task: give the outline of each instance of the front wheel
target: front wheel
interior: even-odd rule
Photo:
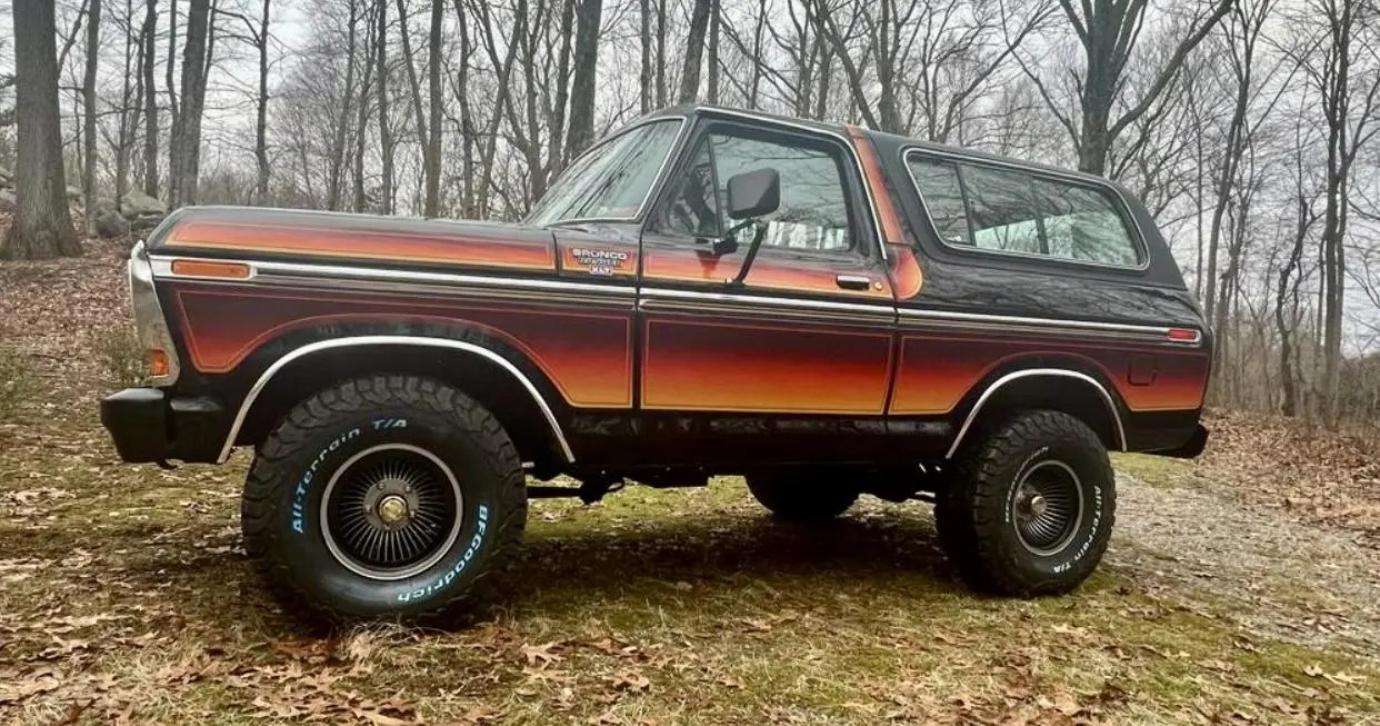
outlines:
[[[408,376],[377,376],[350,381],[320,392],[294,408],[260,448],[252,466],[242,499],[242,527],[247,551],[258,558],[278,594],[338,619],[386,617],[408,619],[439,612],[473,596],[482,579],[516,546],[526,521],[525,479],[513,444],[492,414],[464,394],[438,381]]]
[[[1108,544],[1115,513],[1115,479],[1105,447],[1095,432],[1081,421],[1063,412],[1040,410],[1016,414],[960,454],[955,479],[937,493],[935,516],[942,546],[962,577],[977,589],[996,594],[1026,596],[1069,592],[1083,582],[1097,566]]]

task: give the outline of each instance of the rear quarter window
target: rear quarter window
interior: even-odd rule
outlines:
[[[952,247],[1106,266],[1137,268],[1147,263],[1143,246],[1128,221],[1122,203],[1107,190],[1087,183],[967,160],[955,160],[912,150],[905,155],[906,164],[939,239]]]

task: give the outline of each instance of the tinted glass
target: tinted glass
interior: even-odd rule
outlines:
[[[564,172],[528,217],[527,223],[540,226],[573,219],[622,219],[636,217],[674,143],[681,122],[678,118],[643,125],[599,145],[581,157]]]
[[[952,163],[912,157],[911,169],[922,192],[925,203],[941,239],[952,245],[972,245],[972,239],[969,232],[967,214],[957,169]]]
[[[1029,177],[1016,173],[968,166],[964,166],[962,171],[970,214],[973,242],[978,248],[1012,252],[1037,254],[1042,252],[1039,224],[1038,206],[1032,194]]]
[[[708,143],[702,142],[698,147],[687,170],[677,179],[672,181],[671,201],[661,215],[661,228],[693,236],[715,238],[721,234],[718,204],[712,161]]]
[[[1107,196],[1090,188],[1039,179],[1035,179],[1032,187],[1040,201],[1045,233],[1050,256],[1118,265],[1133,266],[1139,262],[1136,248],[1121,215]]]
[[[1109,193],[1091,186],[981,165],[928,158],[915,153],[907,156],[908,165],[941,239],[951,245],[1132,267],[1142,259],[1122,213]]]
[[[853,244],[847,198],[842,152],[832,145],[804,140],[775,140],[713,132],[702,139],[694,153],[690,167],[675,183],[670,201],[659,217],[664,230],[702,237],[718,236],[735,224],[726,217],[728,180],[738,174],[771,167],[779,173],[781,188],[781,203],[777,211],[762,218],[768,225],[762,246],[792,249],[829,251],[848,250]],[[742,241],[747,241],[753,230],[747,229],[739,233]]]

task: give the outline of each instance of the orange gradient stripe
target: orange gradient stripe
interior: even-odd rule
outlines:
[[[571,406],[625,408],[632,405],[631,315],[560,312],[547,307],[510,304],[503,307],[459,301],[381,298],[364,295],[349,298],[310,294],[267,294],[261,289],[209,287],[180,282],[173,287],[180,323],[193,366],[202,373],[223,373],[232,370],[258,347],[293,330],[352,322],[395,323],[436,322],[480,327],[523,352],[544,372]]]
[[[646,409],[880,415],[884,410],[890,374],[890,334],[831,331],[803,328],[723,324],[660,319],[648,321],[645,328],[645,355],[642,376],[642,402]]]

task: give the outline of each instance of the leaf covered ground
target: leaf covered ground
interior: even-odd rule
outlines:
[[[534,503],[525,547],[493,603],[441,629],[367,628],[333,631],[289,618],[269,599],[240,547],[236,502],[247,459],[242,452],[226,467],[186,466],[175,472],[119,464],[96,419],[95,401],[119,374],[107,339],[127,327],[119,246],[91,243],[83,260],[0,265],[0,341],[30,367],[29,391],[0,424],[0,722],[228,721],[703,723],[940,722],[1013,723],[1138,722],[1380,722],[1380,557],[1366,511],[1378,498],[1371,460],[1345,451],[1364,451],[1365,438],[1308,434],[1283,423],[1237,416],[1217,416],[1214,449],[1201,463],[1119,456],[1121,511],[1108,562],[1084,588],[1068,597],[1023,601],[977,597],[961,587],[938,550],[928,505],[865,502],[836,523],[810,528],[783,526],[766,517],[736,478],[718,478],[707,489],[660,491],[634,487],[589,508],[566,500]],[[1293,452],[1296,469],[1267,466],[1270,449]]]

